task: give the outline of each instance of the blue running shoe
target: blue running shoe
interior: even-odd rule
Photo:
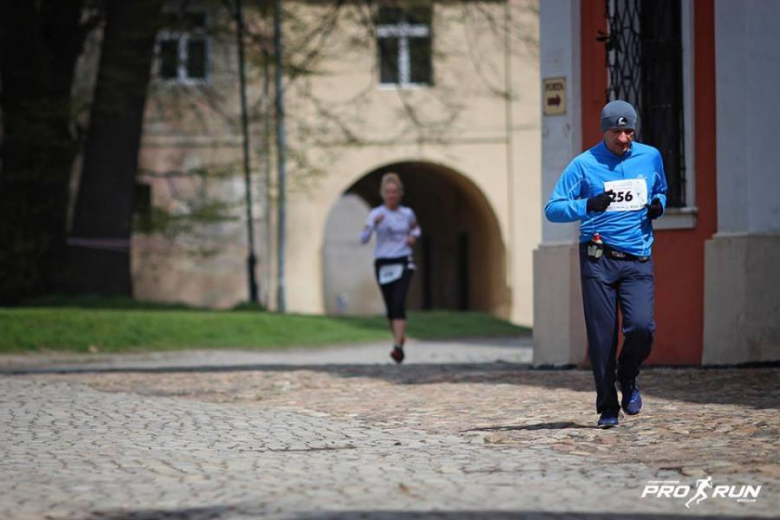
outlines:
[[[598,426],[601,428],[606,429],[618,426],[619,422],[619,409],[613,409],[602,412],[598,421]]]
[[[622,381],[620,384],[622,394],[621,405],[626,414],[631,415],[635,415],[641,412],[643,405],[641,395],[635,380],[628,381]]]

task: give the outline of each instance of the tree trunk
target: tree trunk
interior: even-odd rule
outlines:
[[[134,192],[143,124],[143,118],[156,34],[159,28],[162,0],[106,0],[106,23],[83,168],[71,232],[73,246],[69,248],[72,277],[70,287],[74,292],[108,295],[132,295],[130,264],[130,243],[134,204]]]
[[[56,289],[58,280],[62,279],[69,183],[73,162],[78,152],[78,144],[71,130],[71,89],[76,62],[83,49],[83,43],[92,26],[82,25],[82,0],[52,0],[36,2],[4,0],[0,9],[0,61],[2,124],[0,158],[0,292],[0,303],[15,303],[33,294]]]

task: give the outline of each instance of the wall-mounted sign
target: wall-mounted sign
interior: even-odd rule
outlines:
[[[562,115],[566,113],[566,78],[552,78],[544,79],[543,84],[543,99],[544,107],[543,111],[544,115]]]

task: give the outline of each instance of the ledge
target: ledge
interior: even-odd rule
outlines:
[[[653,226],[654,230],[685,229],[692,229],[696,227],[698,210],[696,207],[685,207],[681,208],[668,208],[663,216],[659,219],[653,222]]]

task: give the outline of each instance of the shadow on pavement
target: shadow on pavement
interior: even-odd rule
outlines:
[[[495,426],[465,430],[467,432],[486,432],[509,431],[522,431],[545,430],[581,429],[599,429],[599,427],[595,425],[585,425],[572,422],[548,422],[546,423],[538,423],[526,425],[517,425]]]
[[[757,520],[762,517],[690,514],[616,513],[600,513],[481,510],[452,511],[327,511],[321,510],[299,514],[276,514],[281,517],[302,520],[324,519],[329,520],[397,520],[426,519],[463,520],[470,519],[527,520],[656,520],[694,518],[702,520]],[[95,512],[84,520],[226,520],[232,518],[261,518],[269,515],[269,511],[259,508],[236,506],[215,506],[209,507],[175,509],[104,511]]]
[[[150,509],[95,511],[83,520],[215,520],[227,518],[239,514],[243,516],[253,514],[245,511],[241,507],[227,506],[207,506],[203,507],[199,507],[175,509]],[[256,517],[260,518],[264,513],[258,512]]]
[[[586,370],[536,370],[527,365],[506,363],[447,364],[411,364],[400,366],[385,364],[366,365],[332,364],[289,365],[285,364],[269,364],[222,366],[115,367],[55,367],[6,370],[1,375],[82,374],[155,373],[283,372],[306,371],[322,372],[345,378],[376,378],[397,385],[455,384],[461,383],[482,384],[504,384],[541,387],[553,390],[564,389],[581,392],[594,392],[592,374]],[[759,409],[780,408],[780,367],[706,369],[698,368],[668,369],[651,367],[644,370],[639,380],[644,394],[660,398],[695,403],[739,405]]]
[[[307,519],[348,520],[435,519],[456,520],[477,519],[518,520],[655,520],[693,518],[704,520],[725,520],[729,519],[756,520],[761,517],[712,515],[682,515],[639,513],[596,513],[513,511],[486,510],[482,511],[435,511],[431,512],[417,511],[354,511],[314,513],[310,515],[301,515],[294,518],[302,520]]]

